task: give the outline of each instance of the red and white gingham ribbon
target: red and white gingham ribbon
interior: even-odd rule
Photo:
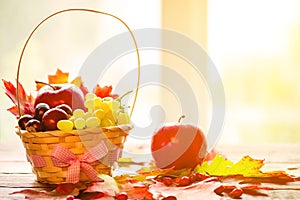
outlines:
[[[34,167],[45,167],[47,165],[45,160],[42,156],[36,155],[27,155],[27,159],[33,166]]]
[[[54,147],[51,153],[52,163],[53,161],[54,166],[61,167],[68,167],[66,178],[66,182],[69,183],[77,183],[79,182],[80,170],[82,170],[90,180],[95,181],[102,181],[102,179],[98,177],[98,172],[90,165],[94,162],[101,159],[103,157],[108,153],[108,150],[103,140],[102,142],[101,140],[100,144],[88,150],[82,157],[78,159],[75,154],[74,154],[68,149],[58,144],[54,146]]]

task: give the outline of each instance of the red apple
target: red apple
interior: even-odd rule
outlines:
[[[57,122],[61,120],[65,120],[68,119],[68,115],[64,110],[57,108],[52,108],[45,112],[42,118],[42,122],[46,130],[50,131],[55,130],[57,130]]]
[[[52,85],[52,87],[48,85],[43,86],[38,92],[34,105],[35,106],[40,103],[45,103],[49,105],[51,109],[52,108],[62,104],[66,104],[72,108],[73,110],[78,109],[84,109],[84,95],[80,89],[76,86],[72,84],[54,84],[56,85]]]
[[[174,169],[193,168],[198,164],[201,164],[206,154],[206,148],[207,148],[205,136],[201,129],[193,125],[177,123],[169,124],[162,127],[155,132],[152,138],[151,147],[152,155],[157,167],[162,168],[167,168],[174,167]]]

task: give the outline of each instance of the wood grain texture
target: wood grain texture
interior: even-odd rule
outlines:
[[[220,146],[216,147],[216,150],[231,160],[236,161],[240,160],[243,156],[248,155],[256,159],[265,159],[265,165],[262,169],[263,171],[278,170],[285,170],[290,174],[300,178],[300,144],[268,144],[266,145],[248,145]],[[29,189],[42,190],[49,189],[48,185],[41,184],[35,181],[35,177],[31,172],[31,166],[27,163],[22,146],[11,145],[7,144],[0,144],[0,199],[24,199],[24,195],[10,195],[10,193],[24,189]],[[270,199],[300,199],[300,181],[281,185],[269,183],[263,183],[263,186],[269,186],[275,189],[274,190],[264,191],[260,191],[262,192],[260,196],[254,196],[243,194],[242,199],[250,200],[263,199],[261,200]],[[125,174],[129,171],[134,171],[141,166],[133,166],[132,170],[124,171]],[[228,199],[228,197],[224,196],[219,199]],[[144,161],[148,163],[148,160]]]

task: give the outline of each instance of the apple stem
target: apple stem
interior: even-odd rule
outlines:
[[[50,86],[53,90],[54,90],[58,89],[56,88],[52,85],[51,84],[39,81],[35,81],[36,84],[41,84]]]
[[[185,115],[181,115],[179,119],[178,118],[178,122],[179,124],[184,117],[185,119]]]

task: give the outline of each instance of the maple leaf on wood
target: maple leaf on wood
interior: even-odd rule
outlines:
[[[216,199],[220,199],[220,196],[213,191],[219,187],[220,187],[221,183],[217,181],[204,180],[204,181],[197,182],[192,184],[188,186],[181,187],[171,186],[166,186],[162,183],[161,182],[157,182],[154,184],[150,185],[149,191],[152,193],[155,199],[166,198],[164,197],[172,196],[176,197],[177,200],[194,200],[195,198],[200,199],[207,199],[211,200]]]

